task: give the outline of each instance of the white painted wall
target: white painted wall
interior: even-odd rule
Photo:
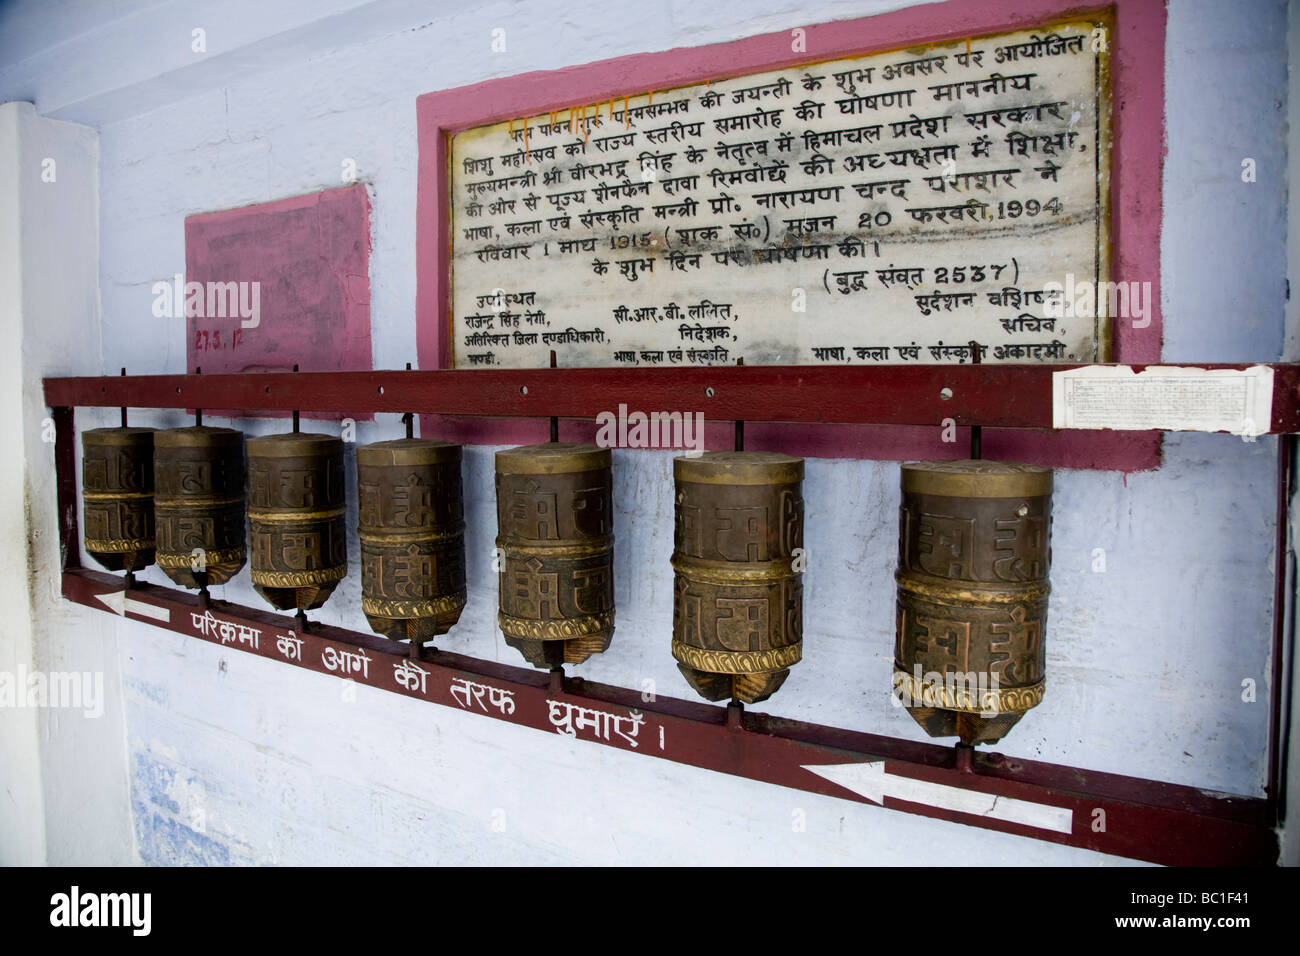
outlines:
[[[98,135],[90,127],[38,117],[30,103],[0,104],[0,231],[0,324],[7,338],[0,355],[0,440],[5,451],[0,458],[0,605],[5,611],[0,637],[0,671],[10,675],[76,673],[88,675],[81,689],[103,700],[84,699],[82,709],[0,707],[0,863],[123,863],[135,859],[129,804],[118,636],[113,622],[60,599],[52,433],[40,383],[43,375],[92,374],[99,369],[98,302]]]
[[[108,792],[129,773],[133,830],[142,862],[323,862],[1112,863],[1109,857],[757,784],[498,724],[362,688],[349,703],[334,680],[174,636],[139,624],[112,622],[129,754],[121,767],[95,767],[81,785]],[[23,61],[0,60],[0,97],[33,96],[40,111],[100,128],[101,371],[183,372],[184,323],[152,317],[150,284],[184,269],[183,216],[337,186],[343,159],[353,159],[372,193],[372,324],[376,367],[399,368],[414,355],[416,137],[414,99],[420,93],[523,72],[880,12],[901,3],[756,0],[734,10],[685,1],[554,2],[524,4],[288,3],[272,23],[259,6],[161,3],[18,46]],[[1242,793],[1263,792],[1275,443],[1190,435],[1170,438],[1161,470],[1145,474],[1058,473],[1047,697],[997,749],[1010,754]],[[1282,1],[1227,5],[1176,0],[1169,12],[1163,306],[1171,361],[1278,359],[1284,332],[1287,9]],[[914,740],[924,735],[889,699],[898,468],[894,463],[809,461],[807,471],[809,570],[804,660],[765,711]],[[669,655],[671,514],[669,454],[615,452],[618,630],[611,651],[576,670],[591,679],[691,698]],[[492,448],[466,449],[470,606],[444,648],[519,663],[494,630]],[[319,618],[363,629],[354,541],[351,573]],[[47,807],[72,784],[65,767],[45,763]],[[358,428],[361,443],[400,434],[396,415]],[[188,63],[189,22],[206,25],[208,53]],[[217,596],[257,605],[245,573]],[[492,28],[507,29],[508,54],[487,52]],[[1257,158],[1259,181],[1240,183],[1242,156]],[[183,424],[179,412],[132,419],[162,426]],[[1241,701],[1242,679],[1258,681],[1259,701]],[[1090,572],[1096,547],[1106,549],[1107,573]],[[243,421],[249,435],[280,429],[276,423]],[[68,822],[50,817],[51,847]],[[795,809],[806,812],[806,833],[791,827]],[[112,420],[83,412],[84,428]]]
[[[25,708],[0,708],[0,766],[5,767],[0,792],[5,811],[0,817],[0,861],[33,864],[44,860],[45,850],[38,710]],[[11,543],[0,551],[0,602],[15,612],[0,633],[0,673],[13,675],[36,668],[27,595],[28,563],[24,543],[27,539],[26,476],[22,461],[6,457],[0,469],[0,540]],[[22,254],[23,178],[22,174],[21,104],[6,104],[0,108],[0,168],[18,173],[0,180],[0,326],[6,334],[21,338],[24,265]],[[5,422],[4,437],[18,439],[22,418],[21,357],[20,350],[0,349],[0,422]]]

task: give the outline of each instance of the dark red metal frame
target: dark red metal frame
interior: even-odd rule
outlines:
[[[810,724],[727,707],[663,698],[647,701],[637,692],[433,650],[416,663],[425,672],[418,690],[396,680],[409,646],[371,634],[316,624],[298,634],[293,618],[217,601],[209,609],[218,619],[261,631],[259,644],[224,641],[225,645],[329,674],[324,653],[362,650],[369,659],[360,683],[467,710],[450,688],[467,679],[511,696],[511,711],[470,703],[475,713],[555,733],[551,708],[568,704],[643,722],[634,743],[616,734],[578,736],[598,743],[778,785],[1141,860],[1174,865],[1269,865],[1277,860],[1283,779],[1282,707],[1287,649],[1288,516],[1294,432],[1300,432],[1300,365],[1275,364],[1271,434],[1279,434],[1277,572],[1273,620],[1273,664],[1265,798],[1213,793],[1202,789]],[[966,426],[1051,429],[1051,374],[1068,366],[754,367],[659,369],[450,370],[105,377],[45,379],[45,398],[55,420],[57,488],[64,597],[87,606],[109,611],[105,596],[123,597],[123,578],[79,566],[74,407],[230,408],[259,413],[301,410],[309,412],[411,412],[474,416],[591,418],[624,402],[644,408],[675,407],[695,395],[709,420],[894,425],[934,424],[947,416]],[[880,762],[890,777],[1070,811],[1070,832],[885,795],[873,801],[807,768]],[[224,643],[218,633],[194,627],[198,597],[175,588],[136,584],[124,614],[199,639]],[[300,659],[290,660],[279,650],[277,637],[291,634],[302,641]]]

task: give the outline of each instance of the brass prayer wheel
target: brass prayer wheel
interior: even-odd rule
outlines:
[[[316,433],[289,433],[248,439],[247,446],[249,489],[248,507],[251,545],[251,579],[257,592],[277,609],[311,610],[323,605],[347,571],[343,443],[339,438]]]
[[[133,572],[148,567],[155,559],[154,476],[154,429],[139,427],[113,427],[88,430],[82,433],[83,457],[83,506],[84,542],[86,551],[108,570]]]
[[[902,467],[894,688],[913,718],[932,736],[958,736],[965,745],[999,741],[1028,709],[1040,703],[1044,693],[1045,631],[1049,589],[1051,499],[1053,475],[1050,469],[1024,464],[971,460],[905,463]]]
[[[496,543],[502,554],[498,621],[506,641],[536,667],[551,667],[564,663],[579,663],[609,647],[614,629],[612,477],[610,449],[583,444],[549,443],[496,452],[496,484],[499,532]]]
[[[175,583],[194,589],[225,583],[241,569],[246,561],[243,433],[227,428],[197,426],[158,431],[154,438],[154,501],[157,530],[157,564]]]
[[[801,659],[802,619],[802,583],[801,568],[804,508],[801,489],[805,461],[799,458],[763,451],[725,451],[675,459],[674,607],[672,653],[688,683],[706,700],[736,699],[751,704],[771,697],[789,675],[789,668]]]
[[[361,549],[362,609],[373,630],[390,638],[421,643],[436,635],[446,633],[458,620],[466,602],[463,493],[461,475],[462,448],[459,444],[435,440],[408,438],[371,444],[357,449],[358,529]]]

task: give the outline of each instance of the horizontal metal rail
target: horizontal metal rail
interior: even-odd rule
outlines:
[[[207,374],[45,379],[46,405],[234,409],[250,412],[410,412],[481,417],[551,417],[592,419],[625,403],[631,409],[688,409],[714,421],[735,421],[893,425],[934,425],[949,417],[959,426],[976,425],[999,428],[1052,428],[1052,373],[1079,366],[972,365],[820,366],[759,366],[644,368],[591,368]],[[1300,364],[1271,364],[1275,372],[1270,433],[1300,432]],[[1197,369],[1244,369],[1248,365],[1198,364]]]

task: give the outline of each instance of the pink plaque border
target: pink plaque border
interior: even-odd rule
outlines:
[[[1076,15],[1111,14],[1114,26],[1110,41],[1112,86],[1110,280],[1151,282],[1151,324],[1139,330],[1117,321],[1112,331],[1113,361],[1135,364],[1160,362],[1162,335],[1159,288],[1163,158],[1165,151],[1164,76],[1166,14],[1164,0],[1116,0],[1108,5],[1070,3],[1059,0],[1017,0],[1013,10],[1002,0],[950,0],[863,18],[803,26],[806,52],[792,53],[791,30],[709,45],[632,55],[549,71],[537,71],[422,95],[417,98],[418,172],[417,219],[417,359],[422,370],[448,367],[450,245],[448,205],[448,136],[470,127],[726,77],[854,55],[1036,26]],[[747,428],[747,445],[813,457],[887,459],[964,457],[965,441],[943,444],[938,427],[920,428],[754,423]],[[1064,467],[1143,471],[1160,465],[1160,435],[1146,432],[1051,432],[985,429],[985,455]],[[422,416],[421,432],[474,444],[509,444],[545,441],[548,429],[544,420],[474,419]],[[562,440],[592,440],[595,423],[561,422]],[[730,425],[709,425],[707,448],[731,447]]]

